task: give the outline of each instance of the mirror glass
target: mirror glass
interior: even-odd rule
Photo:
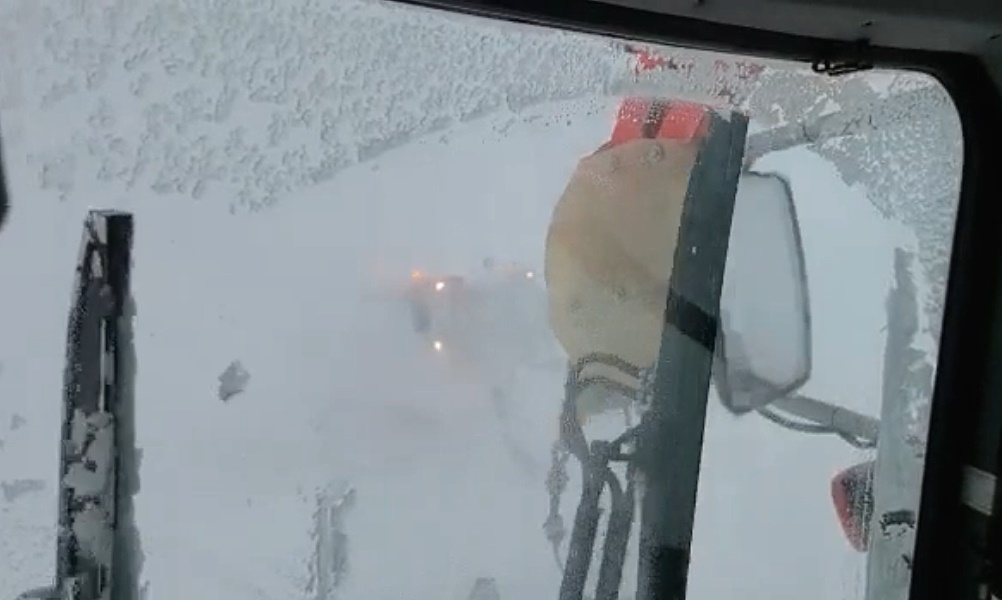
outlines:
[[[714,379],[723,403],[731,412],[742,413],[762,407],[800,387],[808,379],[811,368],[811,342],[810,309],[803,251],[793,198],[786,180],[775,174],[748,172],[740,180],[734,213],[721,299],[721,316]]]

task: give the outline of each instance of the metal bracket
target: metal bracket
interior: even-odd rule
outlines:
[[[811,69],[816,73],[832,76],[839,76],[870,69],[874,66],[871,57],[871,48],[869,40],[861,39],[852,44],[851,48],[848,52],[842,53],[837,52],[823,53],[812,61]],[[839,58],[835,58],[833,54],[845,54]]]
[[[996,485],[996,479],[995,475],[968,465],[963,469],[963,479],[961,489],[961,501],[967,506],[985,516],[992,517]]]

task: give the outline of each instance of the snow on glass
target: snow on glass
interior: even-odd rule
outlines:
[[[147,557],[139,581],[150,597],[469,598],[556,597],[567,540],[554,552],[543,530],[550,498],[546,488],[564,379],[564,359],[547,326],[543,245],[552,210],[577,162],[607,140],[620,97],[655,95],[706,103],[726,117],[733,108],[752,117],[745,162],[786,175],[796,201],[810,286],[814,370],[802,393],[869,417],[898,419],[910,453],[925,435],[927,381],[898,382],[884,370],[932,377],[960,171],[960,126],[945,91],[924,76],[867,72],[830,79],[784,63],[646,46],[363,1],[67,4],[47,0],[11,4],[2,18],[4,153],[11,170],[13,211],[0,235],[0,274],[19,292],[13,318],[0,315],[0,424],[19,416],[18,426],[0,430],[0,596],[11,597],[51,580],[57,431],[66,308],[81,217],[89,206],[119,208],[136,214],[135,266],[138,445],[145,449],[136,515]],[[855,554],[844,538],[828,495],[832,473],[874,457],[831,436],[799,436],[758,417],[732,418],[711,394],[690,569],[690,597],[825,597],[866,596],[866,555]],[[416,332],[406,297],[416,270],[436,282],[457,274],[465,283],[467,313],[433,303],[429,333]],[[623,401],[588,425],[589,438],[612,439],[642,416]],[[580,491],[581,472],[572,459],[558,508],[569,530]],[[637,562],[635,532],[625,562],[623,597],[632,597]],[[915,369],[883,357],[889,339],[914,351]],[[875,502],[916,502],[911,480]],[[74,473],[71,485],[99,485],[100,470]],[[894,576],[883,590],[902,590],[896,565],[879,565]],[[888,405],[895,388],[909,400]],[[582,400],[604,409],[605,397]]]

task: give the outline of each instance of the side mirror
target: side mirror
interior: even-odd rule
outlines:
[[[720,305],[720,328],[716,345],[713,378],[721,401],[732,413],[741,414],[760,408],[797,390],[809,379],[812,366],[810,309],[804,256],[799,226],[790,187],[783,178],[775,174],[747,172],[740,177],[735,204]]]

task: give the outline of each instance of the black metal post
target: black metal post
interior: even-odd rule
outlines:
[[[720,297],[732,218],[747,131],[747,117],[734,113],[727,119],[714,114],[689,182],[675,253],[651,405],[642,422],[637,452],[637,463],[643,482],[637,600],[681,600],[685,598],[706,410],[717,327]]]

